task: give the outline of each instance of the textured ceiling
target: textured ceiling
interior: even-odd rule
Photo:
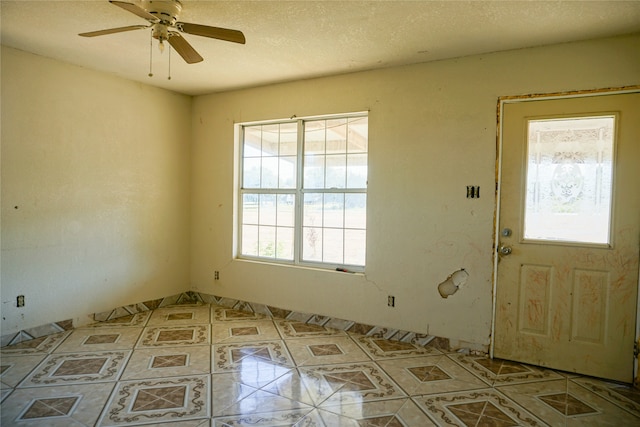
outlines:
[[[640,32],[640,1],[268,1],[218,1],[184,0],[180,21],[241,30],[248,41],[243,45],[184,34],[185,39],[205,58],[202,63],[187,65],[175,52],[171,53],[171,80],[167,79],[169,64],[169,53],[160,54],[154,40],[153,61],[153,77],[149,77],[150,37],[149,30],[140,30],[91,38],[78,37],[78,33],[146,23],[144,20],[104,0],[66,1],[0,0],[1,44],[182,93],[196,95],[286,81],[513,49]]]

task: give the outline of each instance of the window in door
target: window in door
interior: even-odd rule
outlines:
[[[610,245],[610,222],[612,201],[615,116],[604,116],[528,120],[526,191],[524,214],[524,239],[555,242]]]

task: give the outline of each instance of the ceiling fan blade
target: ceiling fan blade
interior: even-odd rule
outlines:
[[[145,10],[135,4],[119,1],[109,0],[110,3],[115,5],[140,17],[153,23],[156,23],[160,21],[157,17],[149,13]]]
[[[176,27],[181,31],[190,34],[228,41],[243,44],[247,43],[244,35],[241,31],[197,24],[182,22],[177,22]]]
[[[198,63],[204,60],[198,53],[179,33],[175,32],[170,32],[168,40],[170,44],[180,55],[188,64]]]
[[[90,32],[80,33],[79,36],[88,37],[92,37],[111,34],[141,29],[148,28],[148,26],[142,25],[132,25],[134,26],[121,27],[109,29],[94,31]]]

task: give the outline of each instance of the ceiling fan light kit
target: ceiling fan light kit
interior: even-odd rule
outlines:
[[[243,44],[247,43],[244,35],[241,31],[192,23],[180,22],[179,17],[182,10],[182,3],[178,0],[144,0],[138,3],[132,3],[113,0],[109,0],[110,3],[148,21],[148,25],[137,25],[80,33],[79,35],[85,37],[93,37],[147,28],[151,28],[151,36],[159,41],[159,47],[162,52],[164,48],[164,41],[168,41],[171,46],[183,59],[186,63],[191,64],[203,61],[202,57],[187,41],[180,33],[184,33]]]

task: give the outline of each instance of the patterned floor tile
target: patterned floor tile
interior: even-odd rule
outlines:
[[[233,322],[220,322],[212,325],[212,344],[272,340],[280,340],[281,338],[272,320],[262,320],[242,321],[238,320]]]
[[[197,420],[185,421],[173,421],[166,423],[162,423],[144,424],[144,427],[211,427],[211,419],[199,419]]]
[[[409,395],[419,395],[486,388],[487,384],[444,355],[384,360],[378,362],[379,366]]]
[[[273,380],[271,376],[267,379],[258,377],[248,378],[241,373],[230,373],[228,374],[213,374],[211,380],[212,408],[211,413],[213,417],[220,416],[226,413],[227,408],[231,407],[250,395],[258,391],[259,387]],[[243,383],[249,382],[251,385]]]
[[[269,369],[269,366],[276,365],[282,367],[293,367],[293,362],[283,342],[281,341],[259,341],[248,343],[240,343],[218,344],[213,345],[213,364],[212,368],[214,373],[227,372],[246,372],[264,369]]]
[[[640,418],[640,389],[630,386],[596,379],[588,377],[581,377],[577,378],[572,378],[571,381],[598,395],[621,408]]]
[[[433,347],[425,347],[406,342],[396,341],[392,341],[381,338],[370,337],[354,334],[352,336],[361,348],[374,360],[380,360],[394,358],[411,357],[431,355],[439,355],[443,353]]]
[[[0,350],[0,354],[4,355],[18,355],[41,354],[47,354],[55,350],[73,331],[67,331],[59,333],[41,337],[31,340],[22,342],[14,345],[3,347]]]
[[[391,427],[418,426],[423,427],[436,426],[422,410],[411,400],[407,398],[396,399],[350,404],[344,404],[333,406],[323,406],[323,411],[334,413],[343,417],[354,420],[356,426],[376,427],[380,426]]]
[[[74,330],[65,340],[65,341],[54,350],[54,353],[71,352],[85,352],[106,351],[131,349],[142,332],[142,328],[134,327],[116,327],[112,328],[83,328]]]
[[[313,407],[304,403],[261,390],[254,392],[229,406],[221,410],[221,416],[228,416],[248,414],[262,414],[279,413],[285,411],[300,411],[307,413],[311,411]]]
[[[348,418],[335,413],[320,409],[314,409],[293,425],[293,427],[333,427],[337,426],[344,427],[362,427],[362,425],[355,419]]]
[[[253,413],[249,412],[241,415],[227,416],[213,418],[212,422],[212,426],[219,427],[235,427],[239,426],[244,427],[291,427],[301,420],[311,412],[312,408],[301,408],[298,409],[270,412]]]
[[[135,348],[165,347],[170,347],[194,345],[208,345],[210,342],[210,325],[205,325],[163,326],[145,327]]]
[[[274,394],[304,403],[310,405],[315,405],[321,403],[326,396],[318,393],[317,390],[310,389],[308,385],[313,383],[303,381],[301,373],[298,369],[292,369],[263,387],[262,390]],[[327,394],[330,394],[329,387],[327,387]]]
[[[287,320],[275,320],[275,324],[282,335],[285,339],[290,338],[308,338],[313,337],[315,338],[325,336],[342,336],[347,335],[345,331],[329,328],[319,325]]]
[[[286,344],[297,366],[317,365],[341,363],[359,362],[370,361],[370,359],[358,345],[348,336],[336,336],[332,337],[310,339],[306,338],[302,339],[290,339],[286,340]]]
[[[97,328],[120,327],[128,326],[137,327],[144,327],[149,319],[152,313],[151,311],[142,312],[119,317],[109,320],[93,323],[85,326],[82,328]]]
[[[315,403],[323,407],[338,404],[343,404],[406,397],[401,388],[373,362],[307,367],[299,368],[301,379],[310,392]]]
[[[328,328],[327,317],[275,310],[288,319],[266,317],[274,309],[223,298],[225,307],[207,304],[163,305],[159,299],[153,311],[134,312],[130,306],[110,311],[104,318],[121,317],[0,349],[0,425],[35,426],[117,426],[130,425],[192,427],[228,426],[403,427],[442,425],[466,426],[505,425],[613,426],[640,425],[640,391],[623,385],[512,362],[440,351],[437,345],[420,346],[428,336],[404,335],[402,341],[387,340],[386,329],[360,325],[367,335],[356,335],[357,325],[349,333]]]
[[[238,321],[261,320],[266,320],[267,316],[258,313],[246,312],[229,308],[224,307],[212,306],[212,318],[214,322]]]
[[[498,387],[499,391],[526,408],[535,415],[550,425],[583,426],[591,426],[614,425],[619,426],[640,425],[640,418],[627,411],[620,411],[618,406],[599,395],[567,379],[547,381],[505,386]]]
[[[36,426],[67,427],[74,425],[83,426],[93,426],[98,418],[102,409],[114,387],[114,383],[97,383],[88,385],[68,385],[53,387],[36,387],[16,390],[6,398],[2,405],[1,420],[0,425],[7,426],[32,425]]]
[[[122,380],[145,379],[176,376],[187,376],[209,374],[211,365],[209,346],[184,346],[180,347],[174,347],[162,348],[164,347],[139,349],[134,350],[121,377]]]
[[[209,417],[209,376],[193,376],[191,377],[179,377],[147,380],[125,381],[118,384],[98,424],[100,426],[115,426],[145,424],[152,422],[163,422],[177,420],[184,421]]]
[[[498,359],[490,359],[486,357],[478,356],[470,356],[459,354],[451,354],[446,355],[489,384],[493,386],[548,380],[563,379],[563,376],[551,370],[539,367]]]
[[[112,382],[117,380],[132,351],[127,351],[113,351],[70,353],[56,353],[49,356],[30,374],[20,383],[19,388],[39,386],[57,386],[67,384],[78,384],[100,382]]]
[[[202,306],[177,306],[165,307],[154,310],[146,326],[164,325],[162,326],[183,325],[208,324],[210,323],[210,313],[211,309],[208,305]]]
[[[3,355],[0,359],[0,385],[2,389],[13,388],[17,386],[32,370],[42,362],[46,356],[43,353],[38,355],[23,355],[11,356]]]
[[[417,405],[440,425],[471,427],[482,426],[545,426],[543,422],[511,399],[492,389],[461,391],[457,392],[413,397]]]

